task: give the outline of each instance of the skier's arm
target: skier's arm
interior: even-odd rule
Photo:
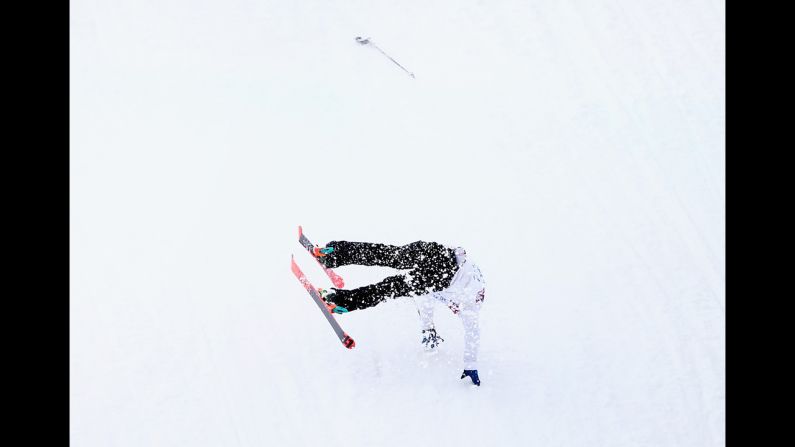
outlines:
[[[463,325],[464,331],[465,345],[463,358],[465,370],[477,370],[477,360],[480,342],[479,314],[480,304],[473,306],[464,308],[459,314]]]
[[[427,330],[434,327],[433,321],[434,311],[434,298],[430,295],[416,297],[415,302],[417,306],[420,320],[421,330]]]

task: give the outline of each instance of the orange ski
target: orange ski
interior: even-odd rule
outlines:
[[[314,246],[314,244],[303,234],[302,227],[298,226],[299,236],[299,242],[315,259],[332,282],[336,288],[344,288],[344,280],[332,270],[324,266],[317,258],[325,255],[320,248]]]
[[[355,348],[355,342],[348,334],[344,332],[339,324],[334,317],[332,312],[319,294],[317,290],[309,281],[295,262],[293,257],[291,257],[291,270],[299,281],[304,287],[321,310],[334,331],[344,346],[349,349]]]

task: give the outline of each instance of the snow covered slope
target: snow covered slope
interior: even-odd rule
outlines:
[[[724,9],[723,1],[579,0],[294,1],[256,0],[71,1],[71,434],[73,446],[447,446],[524,445],[547,446],[719,446],[725,444]],[[295,240],[299,223],[316,243],[340,239],[400,244],[422,239],[464,245],[482,269],[489,286],[482,314],[481,388],[459,381],[463,338],[458,320],[444,308],[437,309],[437,327],[446,340],[439,355],[428,357],[420,350],[418,320],[411,300],[402,299],[338,318],[357,343],[355,350],[344,349],[288,268],[291,253],[318,286],[329,282]],[[387,275],[386,269],[340,268],[350,286],[363,285]],[[355,43],[355,36],[369,37],[417,76],[414,80],[375,50]]]

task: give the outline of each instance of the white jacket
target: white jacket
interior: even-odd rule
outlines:
[[[417,297],[416,301],[419,311],[422,329],[426,330],[433,327],[433,309],[435,303],[441,302],[448,306],[453,312],[461,318],[465,334],[464,369],[477,369],[477,356],[480,342],[479,317],[480,308],[485,297],[485,280],[477,265],[468,260],[463,260],[453,278],[449,287],[441,291]]]

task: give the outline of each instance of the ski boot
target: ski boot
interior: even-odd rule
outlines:
[[[421,342],[423,345],[426,351],[434,351],[444,339],[437,334],[435,328],[431,328],[426,330],[422,330],[423,337]]]
[[[319,264],[325,268],[329,268],[333,264],[332,260],[333,256],[328,256],[335,251],[334,247],[324,247],[314,246],[311,251],[312,254],[315,258]]]
[[[323,301],[330,312],[338,314],[346,313],[349,311],[345,308],[337,305],[327,299],[329,293],[326,289],[318,288],[318,293]],[[333,292],[331,295],[333,296]]]
[[[334,247],[319,247],[315,246],[312,250],[312,254],[317,258],[321,258],[326,256],[334,251]]]
[[[480,381],[479,379],[477,370],[464,370],[461,376],[461,379],[464,379],[466,377],[470,377],[471,380],[474,385],[480,386]]]

